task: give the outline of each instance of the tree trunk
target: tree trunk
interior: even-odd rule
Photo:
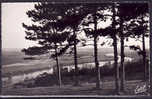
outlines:
[[[98,55],[97,42],[97,36],[98,35],[94,34],[94,54],[95,60],[96,74],[97,78],[96,79],[96,88],[99,89],[100,89],[100,70],[98,60]],[[96,15],[95,13],[94,20],[94,29],[96,32],[97,28],[97,22]]]
[[[94,37],[94,54],[95,60],[96,74],[97,78],[96,83],[96,88],[99,89],[100,89],[100,70],[98,60],[98,56],[97,43],[97,37]]]
[[[119,71],[118,60],[117,62],[118,58],[117,47],[117,40],[115,35],[113,39],[114,53],[114,60],[115,74],[115,84],[117,93],[119,93],[120,90],[119,85],[119,74],[120,76]]]
[[[55,54],[56,60],[57,70],[58,82],[60,88],[62,84],[61,79],[61,74],[60,67],[58,61],[57,49],[57,45],[55,45],[55,52],[56,56]]]
[[[121,74],[121,91],[122,91],[126,90],[124,89],[125,83],[125,72],[124,59],[125,58],[124,51],[124,40],[123,27],[123,20],[121,17],[120,21],[121,19],[120,26],[121,31],[120,29],[121,34],[120,35],[121,49],[121,64],[120,62],[121,66],[120,64]]]
[[[78,74],[79,71],[78,70],[77,55],[77,51],[76,42],[76,34],[74,29],[74,37],[75,35],[74,44],[74,57],[75,71],[75,84],[73,85],[78,86],[79,85]]]
[[[114,61],[115,75],[115,81],[116,91],[118,94],[120,90],[119,85],[119,73],[118,60],[118,55],[117,48],[117,44],[116,31],[114,31],[114,34],[112,38],[113,38],[113,42],[114,54]],[[113,4],[113,9],[112,7],[113,12],[112,10],[113,14],[112,19],[113,19],[112,26],[113,29],[115,29],[115,22],[116,24],[115,16],[116,12],[115,11],[115,4]]]
[[[143,53],[142,56],[143,56],[143,60],[144,72],[144,80],[147,80],[147,71],[146,60],[146,56],[145,43],[145,36],[143,32],[142,37],[142,46],[143,50],[142,48]]]
[[[144,79],[147,84],[146,88],[148,89],[146,92],[149,92],[149,87],[147,86],[149,86],[148,83],[149,85],[148,78],[149,78],[148,75],[149,75],[148,72],[148,63],[146,63],[146,56],[145,43],[145,33],[143,31],[142,38],[142,49],[143,47],[142,51],[143,51],[142,57],[143,55],[143,59],[144,73]]]
[[[148,70],[146,63],[146,56],[145,43],[145,32],[143,30],[142,37],[142,47],[143,55],[142,53],[143,60],[144,74],[144,80],[147,80],[147,70],[148,72],[147,68]],[[144,17],[144,16],[141,17],[142,22],[141,24],[143,27]]]

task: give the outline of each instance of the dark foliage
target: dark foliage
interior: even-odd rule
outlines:
[[[128,47],[132,50],[138,51],[137,52],[139,56],[141,55],[143,55],[141,56],[146,55],[146,51],[144,51],[139,47],[141,46],[137,46],[133,45]]]
[[[46,47],[42,47],[32,46],[34,47],[30,47],[26,49],[24,49],[26,48],[22,49],[22,52],[26,53],[24,54],[27,55],[39,55],[43,54],[48,53],[46,49],[44,48]]]

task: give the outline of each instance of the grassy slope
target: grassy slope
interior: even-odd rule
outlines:
[[[2,90],[2,95],[28,95],[26,96],[31,95],[115,95],[115,82],[113,81],[109,81],[107,82],[103,82],[102,85],[102,89],[100,90],[96,90],[95,87],[95,83],[82,83],[81,86],[65,85],[60,88],[58,87],[60,86],[44,87],[28,88],[18,88],[6,89]],[[126,92],[124,93],[121,94],[123,95],[135,95],[134,92],[134,91],[138,84],[144,83],[139,80],[135,80],[133,81],[127,81],[126,84]]]

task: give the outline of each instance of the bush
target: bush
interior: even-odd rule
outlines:
[[[144,72],[144,70],[143,61],[141,59],[133,62],[128,62],[125,64],[125,68],[126,74],[134,74],[140,72]]]
[[[95,68],[90,68],[92,69],[86,68],[81,68],[83,69],[79,70],[79,76],[85,76],[89,75],[87,76],[92,76],[92,77],[96,75],[96,73]]]
[[[107,65],[102,66],[104,67],[100,67],[100,70],[101,76],[112,76],[114,73],[114,68],[115,67],[111,68]]]
[[[34,79],[34,85],[37,86],[50,86],[56,84],[57,84],[57,77],[55,75],[51,74],[49,74],[45,72],[46,73],[41,74]]]

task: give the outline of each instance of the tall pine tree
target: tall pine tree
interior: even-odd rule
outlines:
[[[66,26],[63,24],[62,23],[61,18],[63,17],[60,17],[65,15],[65,11],[71,7],[64,3],[62,4],[57,4],[45,2],[40,2],[42,3],[35,4],[35,8],[33,10],[29,10],[27,13],[28,17],[32,19],[31,20],[36,24],[29,25],[25,25],[23,22],[23,26],[26,30],[26,39],[30,40],[37,41],[39,45],[41,45],[42,48],[49,51],[53,49],[54,51],[51,56],[53,58],[55,58],[57,67],[58,83],[60,87],[61,85],[61,73],[58,58],[59,55],[63,54],[63,53],[67,47],[68,46],[62,46],[62,45],[68,38],[69,32],[66,32],[65,29]],[[64,6],[66,7],[63,7]]]

